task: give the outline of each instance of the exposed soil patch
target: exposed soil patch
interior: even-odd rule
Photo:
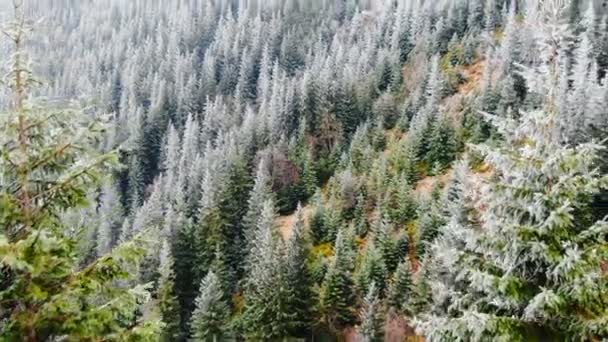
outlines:
[[[275,221],[275,225],[278,229],[284,241],[287,241],[290,237],[292,233],[293,228],[296,222],[296,213],[294,213],[277,217]],[[308,226],[310,216],[312,209],[309,204],[306,206],[302,207],[302,211],[305,225]]]

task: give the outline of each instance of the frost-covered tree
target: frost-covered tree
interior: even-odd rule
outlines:
[[[489,336],[516,339],[538,336],[552,336],[556,338],[595,339],[607,336],[602,321],[606,310],[600,303],[606,299],[606,281],[602,274],[603,256],[606,252],[606,245],[603,241],[608,226],[605,221],[594,222],[589,215],[592,196],[607,185],[608,179],[598,173],[596,165],[599,146],[594,144],[571,146],[564,145],[555,137],[556,113],[539,111],[521,113],[521,120],[491,118],[506,141],[502,146],[481,145],[477,147],[493,170],[494,176],[485,182],[486,188],[480,201],[484,207],[478,207],[479,222],[460,223],[453,219],[444,230],[448,237],[439,240],[433,249],[436,266],[437,289],[433,309],[420,323],[420,327],[431,340],[439,340],[465,337],[480,340]]]
[[[228,305],[224,300],[224,293],[219,279],[211,270],[203,279],[200,285],[199,294],[196,299],[196,304],[190,325],[190,329],[193,341],[218,341],[228,337],[227,328],[227,320],[230,310]]]
[[[247,240],[248,244],[250,244],[256,231],[256,227],[263,208],[264,203],[268,200],[272,198],[272,179],[270,173],[269,156],[265,153],[258,163],[254,185],[248,202],[247,211],[243,219],[243,223],[245,231],[245,237]]]
[[[384,340],[384,321],[381,309],[381,305],[377,290],[374,283],[372,283],[369,288],[363,302],[363,306],[361,310],[360,317],[361,323],[358,327],[358,331],[362,341],[369,342],[380,341]]]
[[[161,341],[173,341],[181,339],[180,326],[180,310],[175,293],[175,274],[173,270],[174,262],[170,246],[167,239],[164,239],[161,246],[159,260],[160,258],[158,271],[159,277],[157,284],[156,297],[158,304],[158,308],[164,325],[161,337]]]
[[[308,269],[307,263],[309,258],[308,242],[305,237],[305,230],[303,213],[300,205],[295,213],[296,221],[292,229],[291,235],[286,245],[285,268],[284,272],[285,274],[286,298],[285,309],[290,332],[294,336],[301,336],[309,330],[311,325],[314,311],[313,308],[315,303],[312,288],[312,278]]]
[[[100,220],[97,235],[97,254],[99,258],[112,250],[120,234],[119,230],[122,223],[121,221],[124,213],[118,192],[114,184],[110,181],[106,181],[106,183],[102,188],[99,212]]]

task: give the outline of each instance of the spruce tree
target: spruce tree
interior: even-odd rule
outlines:
[[[38,341],[50,339],[91,340],[101,339],[134,340],[154,340],[161,326],[157,321],[137,318],[137,311],[149,296],[146,285],[132,288],[117,286],[117,281],[129,279],[128,268],[140,262],[145,247],[140,237],[114,248],[111,252],[80,268],[76,251],[78,234],[62,222],[61,215],[67,211],[82,208],[86,202],[86,195],[116,163],[114,154],[98,154],[95,149],[101,130],[98,122],[93,122],[76,108],[61,110],[39,108],[30,102],[30,89],[37,83],[30,69],[28,56],[24,49],[31,30],[22,1],[14,1],[15,20],[9,23],[3,33],[15,44],[6,81],[13,99],[10,111],[0,115],[0,145],[3,151],[0,155],[0,228],[1,281],[0,292],[0,310],[3,322],[0,336],[2,340]]]
[[[500,146],[479,145],[477,149],[494,171],[494,176],[485,182],[487,188],[482,197],[483,209],[478,211],[479,222],[452,220],[444,230],[448,234],[445,239],[439,239],[433,249],[436,266],[432,269],[434,301],[433,310],[423,318],[420,326],[430,340],[441,340],[466,337],[481,340],[491,336],[509,339],[543,338],[589,340],[605,338],[607,334],[604,323],[607,282],[602,270],[606,248],[605,237],[608,226],[605,220],[593,222],[589,213],[592,196],[608,184],[608,177],[600,175],[596,167],[599,146],[594,144],[572,146],[562,145],[556,134],[556,112],[536,111],[522,113],[519,120],[490,117],[506,141]]]
[[[393,227],[389,222],[388,217],[384,216],[380,216],[383,214],[378,213],[372,228],[374,234],[373,239],[374,243],[377,247],[382,257],[387,269],[388,273],[392,273],[396,268],[399,261],[396,248],[396,242],[393,237]],[[380,284],[376,285],[380,286]]]
[[[384,340],[384,320],[381,311],[381,305],[378,293],[375,285],[373,282],[369,288],[363,302],[363,306],[360,315],[361,324],[358,327],[358,331],[362,341],[367,342],[378,342]]]
[[[262,214],[258,222],[255,238],[247,261],[250,269],[244,292],[245,300],[245,307],[241,320],[248,338],[266,340],[284,337],[288,335],[289,322],[286,310],[286,287],[282,264],[282,256],[277,234],[274,230],[275,209],[272,200],[267,200],[264,204]]]
[[[403,260],[399,264],[390,284],[387,296],[387,304],[394,309],[396,313],[402,315],[411,313],[410,303],[412,302],[413,288],[412,272],[409,260]]]
[[[369,241],[366,248],[358,275],[358,287],[361,294],[367,294],[372,284],[375,284],[375,290],[377,295],[382,296],[385,292],[388,275],[387,269],[382,255],[375,246],[373,241]]]
[[[162,244],[160,252],[160,264],[158,272],[159,276],[157,283],[156,298],[157,296],[158,306],[164,326],[161,336],[161,341],[173,341],[180,340],[181,336],[180,327],[180,309],[174,289],[175,285],[175,275],[173,270],[174,264],[170,246],[166,238]]]
[[[352,249],[348,235],[340,231],[336,239],[334,247],[334,255],[323,282],[321,291],[320,304],[324,323],[334,332],[339,332],[342,328],[351,324],[355,321],[355,314],[353,305],[355,301],[354,284],[351,273],[352,261]]]
[[[228,304],[224,301],[224,293],[219,279],[211,270],[201,281],[199,293],[195,302],[195,307],[190,325],[190,329],[193,342],[211,341],[216,342],[228,337],[227,330],[227,319],[230,313]]]
[[[314,295],[312,291],[312,278],[308,269],[307,261],[309,257],[308,242],[305,237],[303,212],[299,204],[296,214],[296,220],[290,237],[286,245],[285,276],[286,296],[285,311],[287,315],[289,329],[292,336],[305,336],[305,333],[310,329],[313,317]]]

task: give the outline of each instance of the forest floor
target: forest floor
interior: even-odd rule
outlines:
[[[294,225],[295,225],[297,217],[296,216],[296,212],[289,215],[278,216],[275,220],[275,225],[279,231],[284,241],[287,241],[290,237],[292,233]],[[302,212],[304,220],[305,226],[308,226],[310,216],[312,209],[310,205],[302,206]]]

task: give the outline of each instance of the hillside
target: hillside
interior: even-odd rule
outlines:
[[[0,54],[7,62],[0,92],[0,341],[402,341],[600,341],[608,338],[608,250],[605,199],[608,194],[608,77],[608,15],[586,0],[284,0],[129,0],[17,0],[0,4],[4,38],[0,43]]]

